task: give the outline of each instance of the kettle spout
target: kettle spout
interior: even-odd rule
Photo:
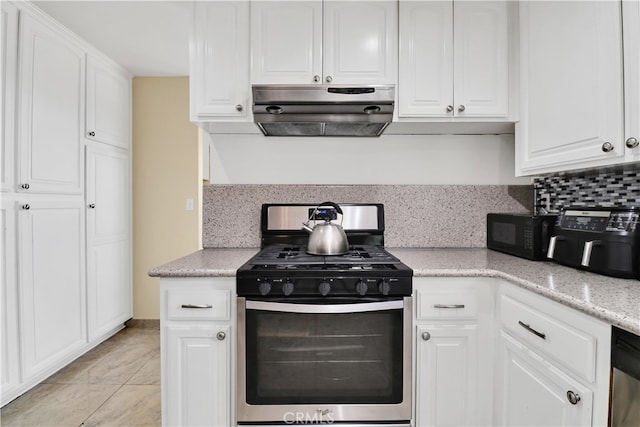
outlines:
[[[313,228],[308,225],[310,224],[306,223],[302,223],[302,229],[310,233],[314,232],[313,231]]]

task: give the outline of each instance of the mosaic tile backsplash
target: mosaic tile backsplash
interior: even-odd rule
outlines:
[[[538,211],[542,208],[550,212],[558,211],[564,207],[574,206],[587,207],[622,207],[635,206],[640,207],[640,165],[623,169],[616,169],[601,171],[587,171],[579,173],[552,175],[534,179],[535,204]]]

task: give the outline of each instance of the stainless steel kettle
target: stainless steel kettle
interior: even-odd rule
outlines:
[[[347,237],[341,224],[345,215],[339,205],[333,202],[325,202],[320,204],[314,209],[307,222],[303,224],[303,229],[311,233],[309,237],[307,248],[307,253],[314,255],[341,255],[347,253],[349,249],[349,245]],[[333,223],[331,219],[335,219],[332,214],[333,210],[324,211],[320,208],[324,206],[331,206],[341,217],[340,224]],[[309,222],[314,221],[321,220],[325,222],[317,223],[312,228]]]

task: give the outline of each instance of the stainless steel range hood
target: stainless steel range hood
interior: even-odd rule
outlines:
[[[364,137],[379,136],[392,120],[394,107],[395,85],[372,85],[368,86],[356,85],[252,85],[254,120],[265,136],[349,136]]]

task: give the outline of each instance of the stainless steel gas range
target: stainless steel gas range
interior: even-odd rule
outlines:
[[[238,354],[237,419],[239,424],[263,425],[341,423],[345,425],[409,426],[411,417],[411,318],[412,270],[384,249],[384,207],[379,204],[341,204],[344,228],[349,242],[347,254],[326,256],[311,255],[306,252],[307,234],[300,229],[316,208],[315,204],[293,205],[270,204],[262,207],[262,250],[237,271],[238,313]]]

